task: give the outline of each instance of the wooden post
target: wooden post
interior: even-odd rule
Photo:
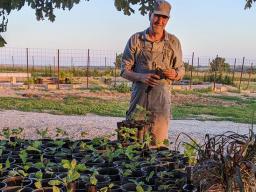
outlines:
[[[89,83],[88,85],[89,79],[89,72],[90,58],[90,49],[88,49],[87,60],[87,88],[89,87]]]
[[[14,71],[14,57],[12,55],[12,65]]]
[[[198,56],[197,65],[197,76],[199,79],[199,67],[200,61]]]
[[[251,63],[251,67],[249,72],[249,76],[247,84],[247,88],[246,89],[250,88],[249,87],[249,85],[251,80],[251,76],[253,72],[253,63]]]
[[[57,74],[58,78],[57,83],[57,89],[60,89],[60,66],[59,68],[60,62],[60,55],[59,50],[58,48],[57,55]]]
[[[56,69],[55,64],[55,56],[53,56],[53,68],[54,78],[55,76]]]
[[[105,65],[105,70],[107,66],[106,55],[104,59]]]
[[[241,88],[241,84],[243,73],[244,64],[245,60],[245,57],[243,57],[242,67],[240,76],[239,87],[239,91]]]
[[[233,71],[232,80],[233,85],[234,83],[234,79],[236,66],[236,58],[235,58]]]
[[[207,74],[208,78],[208,82],[211,78],[210,79],[211,73],[211,66],[210,68],[211,59],[209,57],[208,62],[208,67],[207,65],[208,69]]]
[[[73,57],[71,55],[71,67],[70,68],[72,72],[73,66]]]
[[[193,69],[194,55],[194,51],[192,54],[192,62],[191,66],[192,64],[191,68],[190,79],[190,89],[192,89],[192,83],[193,73]]]
[[[216,81],[217,71],[217,67],[212,69],[214,69],[214,82],[213,89],[215,92],[216,86]],[[217,54],[215,61],[217,61],[218,56]]]
[[[115,69],[114,73],[115,77],[114,87],[116,87],[116,76],[117,76],[116,72],[117,68],[117,52],[116,54],[115,65]]]
[[[28,58],[29,60],[28,53],[28,48],[26,48],[26,52],[27,64],[27,76],[28,90],[30,88],[29,75],[29,63]]]
[[[32,70],[32,74],[34,71],[34,56],[32,56],[32,65],[33,63]]]

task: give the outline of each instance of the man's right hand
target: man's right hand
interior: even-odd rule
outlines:
[[[159,76],[155,74],[150,73],[148,74],[141,74],[140,80],[141,82],[153,87],[159,85],[158,79],[159,81],[160,77]]]

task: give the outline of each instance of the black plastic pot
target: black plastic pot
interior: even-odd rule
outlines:
[[[1,155],[1,159],[6,159],[11,156],[12,156],[12,151],[4,150],[3,151]]]
[[[12,177],[9,177],[2,181],[5,182],[7,185],[7,187],[12,186],[30,187],[33,183],[33,181],[31,179],[25,178],[21,176],[16,176]]]
[[[117,168],[109,167],[105,167],[107,168],[102,168],[98,170],[98,171],[100,175],[104,175],[109,176],[109,177],[111,180],[112,181],[120,181],[120,179],[121,179],[119,170]]]
[[[68,186],[73,189],[74,189],[75,192],[85,192],[87,188],[87,183],[79,180],[75,182]]]
[[[0,172],[0,181],[2,181],[8,177],[8,170],[4,170],[6,171]]]
[[[22,189],[22,187],[20,186],[9,186],[8,188],[8,186],[4,188],[0,191],[3,192],[16,192]]]
[[[10,163],[12,166],[15,162],[15,159],[9,157],[5,158],[1,157],[0,159],[0,163],[4,166],[3,167],[7,166],[5,165],[8,158]]]
[[[92,166],[97,167],[102,167],[104,165],[105,161],[104,159],[100,158],[96,159],[98,160],[91,160],[84,162],[83,161],[81,162],[86,164],[85,165],[89,167],[94,167]]]
[[[111,192],[122,192],[121,186],[113,186],[112,188],[107,191]]]
[[[42,172],[42,178],[41,183],[43,187],[50,187],[48,183],[50,180],[53,180],[57,178],[57,177],[56,173]],[[35,180],[36,180],[35,173],[31,173],[29,176],[30,179]]]
[[[26,170],[23,170],[23,167],[20,165],[19,165],[15,168],[14,169],[15,171],[22,170],[26,173],[31,174],[31,173],[35,173],[41,170],[35,167],[31,167]]]
[[[96,185],[88,185],[87,190],[89,192],[97,192],[97,188]]]
[[[0,190],[5,187],[7,186],[7,184],[3,182],[0,182]]]
[[[116,165],[114,166],[119,168],[122,169],[126,163],[130,163],[130,161],[126,159],[127,160],[122,160],[114,161],[113,164]]]
[[[53,192],[53,191],[52,187],[44,187],[46,188],[36,189],[32,191],[34,192]],[[59,190],[62,192],[62,189]]]
[[[163,167],[169,170],[172,170],[176,168],[179,168],[179,163],[177,162],[173,162],[169,160],[165,159],[161,159],[157,162],[160,163],[158,165],[159,167]]]
[[[33,190],[33,189],[29,187],[25,187],[17,191],[20,192],[32,192]]]
[[[122,191],[125,192],[136,192],[137,191],[136,188],[136,184],[132,183],[127,183],[123,185],[121,185],[121,187]],[[149,189],[149,187],[147,186],[143,186],[143,188],[145,191]]]
[[[133,171],[131,175],[127,176],[123,176],[122,179],[122,184],[129,183],[132,181],[130,180],[136,180],[140,179],[141,180],[143,176],[143,174],[141,170],[137,170]]]

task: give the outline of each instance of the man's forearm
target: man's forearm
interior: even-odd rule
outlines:
[[[142,74],[138,73],[128,70],[124,70],[122,74],[121,75],[122,77],[133,82],[140,81],[141,81],[141,75]]]

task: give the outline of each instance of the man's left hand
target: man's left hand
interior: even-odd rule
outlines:
[[[178,74],[175,69],[165,69],[167,70],[163,70],[165,71],[163,72],[166,78],[170,79],[171,80],[176,80],[178,75]]]

